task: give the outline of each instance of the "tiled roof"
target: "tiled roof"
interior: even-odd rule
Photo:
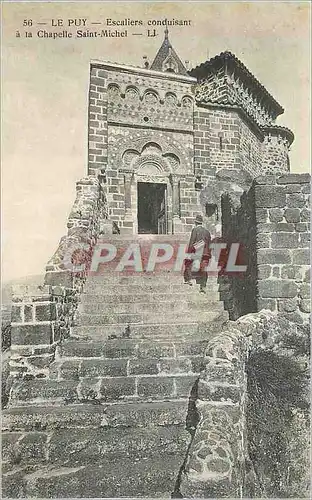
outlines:
[[[185,67],[179,57],[176,53],[171,44],[168,37],[168,28],[165,31],[165,37],[163,42],[160,48],[157,53],[153,62],[150,67],[151,70],[159,71],[163,71],[163,64],[170,54],[177,65],[178,71],[174,72],[182,75],[189,75]]]

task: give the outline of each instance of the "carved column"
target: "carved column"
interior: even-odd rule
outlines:
[[[174,175],[171,175],[172,188],[173,202],[173,217],[180,217],[180,194],[179,177]]]
[[[131,171],[124,171],[124,194],[125,212],[124,219],[122,222],[121,233],[133,234],[133,224],[132,201],[132,197],[131,192],[133,172]]]
[[[124,176],[125,196],[125,211],[126,215],[131,214],[132,205],[131,198],[131,186],[132,172],[125,172]]]
[[[171,174],[172,194],[172,219],[173,233],[178,233],[183,232],[183,229],[180,217],[180,180],[179,176]]]

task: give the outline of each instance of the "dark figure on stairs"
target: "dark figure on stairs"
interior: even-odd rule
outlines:
[[[209,231],[203,227],[203,218],[201,215],[197,215],[195,219],[195,226],[192,230],[188,247],[188,253],[197,253],[201,256],[199,268],[195,273],[192,269],[194,259],[189,259],[185,260],[184,281],[185,284],[192,286],[191,278],[196,278],[196,282],[200,284],[200,292],[205,294],[207,281],[207,272],[205,270],[209,262],[209,258],[210,254],[209,247],[211,240],[211,236]]]

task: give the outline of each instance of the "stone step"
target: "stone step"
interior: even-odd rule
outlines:
[[[185,422],[179,425],[139,427],[109,427],[104,424],[97,427],[79,428],[63,429],[55,429],[48,431],[2,432],[2,462],[8,470],[18,460],[19,465],[49,464],[67,466],[87,465],[99,462],[104,459],[118,460],[123,457],[131,457],[137,460],[146,460],[165,452],[170,455],[184,456],[191,436],[185,429]]]
[[[173,324],[171,323],[162,323],[156,322],[153,324],[134,324],[130,325],[130,337],[134,339],[161,339],[173,341],[179,338],[182,339],[202,337],[209,339],[220,330],[222,326],[228,321],[228,313],[224,311],[218,315],[215,321],[205,324],[199,324],[195,322],[191,323],[183,322]],[[79,326],[72,327],[71,332],[72,338],[94,341],[102,341],[107,340],[113,337],[122,338],[129,326],[127,323],[120,324]]]
[[[121,313],[107,312],[104,314],[89,314],[83,313],[79,314],[79,325],[84,326],[109,325],[112,324],[129,324],[130,326],[138,324],[146,325],[149,324],[176,324],[181,323],[181,319],[185,323],[189,323],[204,322],[208,323],[217,319],[220,317],[227,317],[227,312],[218,310],[206,311],[185,311],[185,313],[179,312],[163,312],[162,314],[142,311],[141,313]]]
[[[86,404],[81,404],[61,406],[26,406],[7,408],[2,411],[2,429],[5,431],[35,431],[44,430],[49,431],[55,429],[69,429],[77,427],[84,428],[95,428],[104,426],[109,428],[126,427],[167,426],[176,425],[185,423],[186,419],[188,404],[188,399],[183,399],[179,400],[141,403],[114,403],[102,405]]]
[[[205,348],[209,339],[201,340],[193,340],[191,337],[190,341],[180,340],[175,339],[174,341],[164,340],[120,339],[105,340],[96,342],[91,342],[79,340],[68,340],[58,347],[58,359],[66,359],[75,358],[80,360],[86,358],[94,358],[111,359],[122,358],[144,360],[148,358],[177,358],[181,356],[203,356]]]
[[[81,314],[89,314],[96,315],[100,314],[105,315],[108,313],[121,314],[132,313],[130,314],[139,313],[147,313],[158,312],[164,315],[169,313],[178,312],[184,313],[196,311],[201,312],[209,312],[224,311],[224,306],[222,301],[195,301],[197,300],[189,301],[184,301],[175,302],[171,301],[156,302],[150,303],[152,302],[122,303],[110,303],[106,304],[105,302],[99,303],[84,303],[79,305],[79,310]]]
[[[176,374],[181,375],[190,375],[197,374],[206,366],[202,356],[189,356],[174,358],[131,358],[103,359],[99,358],[91,359],[74,359],[55,361],[50,366],[50,378],[58,380],[81,380],[85,378],[110,377],[124,377],[138,375],[156,375],[163,376]]]
[[[184,278],[182,272],[175,272],[165,271],[161,273],[155,272],[151,273],[145,272],[123,272],[121,273],[116,271],[105,274],[90,274],[87,279],[86,286],[90,283],[104,285],[102,284],[111,283],[123,285],[144,284],[151,285],[151,286],[170,282],[172,285],[180,284],[184,284]],[[207,280],[207,287],[213,285],[218,286],[218,281],[216,276],[209,276]],[[196,285],[195,278],[192,282]]]
[[[180,293],[174,293],[170,294],[166,293],[151,293],[153,292],[133,294],[129,289],[126,293],[118,293],[118,291],[114,290],[115,293],[104,293],[103,289],[101,294],[89,293],[82,293],[80,299],[80,303],[84,304],[93,303],[117,304],[122,303],[140,303],[142,302],[155,304],[165,301],[171,303],[186,300],[190,302],[206,303],[207,302],[217,302],[221,299],[218,291],[212,291],[208,289],[206,294],[202,294],[198,292],[198,288],[194,289],[193,293],[184,292]]]
[[[150,284],[149,282],[137,284],[126,285],[110,286],[104,282],[102,284],[97,282],[95,283],[87,281],[84,287],[84,293],[102,295],[142,294],[148,293],[155,294],[165,294],[169,295],[177,293],[182,294],[186,296],[197,295],[199,294],[199,285],[194,284],[191,286],[186,285],[182,282],[179,284],[173,284],[167,279],[161,284]],[[218,285],[213,285],[208,287],[206,296],[211,292],[218,292]]]
[[[56,380],[44,379],[18,380],[14,382],[11,392],[10,406],[34,405],[51,404],[68,404],[92,402],[99,404],[108,402],[129,401],[169,401],[189,397],[191,389],[198,375],[184,375],[153,376],[139,376],[86,378],[80,381],[76,380],[64,380],[60,381]]]
[[[158,453],[150,459],[137,461],[130,457],[121,457],[115,460],[102,458],[99,463],[84,466],[68,467],[56,467],[50,466],[38,468],[31,472],[25,468],[19,467],[3,475],[2,482],[3,497],[16,498],[16,497],[29,498],[89,498],[152,497],[170,498],[183,460],[183,453],[176,455],[168,455],[165,450],[164,454]]]

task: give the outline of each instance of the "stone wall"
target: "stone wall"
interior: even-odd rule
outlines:
[[[11,352],[9,362],[11,379],[29,376],[43,378],[48,377],[48,367],[54,359],[56,347],[61,340],[69,336],[69,332],[74,316],[77,304],[77,297],[74,290],[61,287],[25,285],[14,285],[12,293],[11,346]]]
[[[309,174],[289,174],[278,177],[272,176],[255,179],[255,190],[256,232],[258,275],[258,285],[257,310],[264,308],[281,311],[291,318],[299,322],[306,321],[310,308],[310,295],[309,276],[310,264],[309,257],[310,235],[309,225],[310,215],[309,207],[310,179]]]
[[[250,435],[248,435],[247,421],[253,420],[255,416],[248,413],[250,410],[247,380],[247,364],[252,354],[261,352],[268,356],[273,353],[284,361],[284,366],[290,365],[297,361],[299,371],[301,358],[296,357],[294,346],[301,342],[306,343],[301,327],[292,322],[282,313],[264,311],[244,316],[233,322],[229,322],[221,333],[210,340],[205,351],[206,366],[199,378],[194,411],[197,411],[197,426],[189,450],[180,485],[181,494],[189,498],[210,498],[229,497],[233,498],[268,497],[265,482],[266,478],[258,470],[266,467],[255,459],[258,450],[250,448]],[[292,478],[283,475],[284,484],[280,486],[280,491],[302,493],[306,494],[309,465],[306,451],[308,439],[308,420],[300,428],[296,427],[297,415],[301,411],[299,399],[293,398],[288,401],[288,409],[297,410],[292,412],[284,438],[288,440],[289,433],[299,440],[301,446],[287,451],[288,459],[294,468],[295,474]],[[293,380],[280,380],[276,389],[283,399],[285,383],[293,384]],[[301,387],[299,396],[303,401],[308,386]],[[304,432],[307,440],[302,446],[302,433]],[[282,466],[284,457],[278,457]],[[262,382],[265,386],[266,381],[265,376]],[[296,463],[301,464],[296,469]],[[272,433],[277,431],[272,428]]]
[[[88,173],[91,175],[96,175],[101,168],[105,168],[107,164],[107,109],[108,105],[107,98],[107,90],[106,81],[107,73],[102,69],[95,66],[90,66],[90,73],[89,100],[88,129]]]
[[[92,248],[99,236],[107,231],[111,231],[107,219],[107,206],[105,190],[105,179],[99,173],[99,177],[89,176],[76,182],[76,198],[68,218],[67,226],[68,230],[67,235],[61,238],[59,245],[46,267],[45,284],[50,285],[64,285],[71,288],[75,286],[75,276],[79,278],[83,277],[73,273],[71,267],[71,256],[75,250]]]

